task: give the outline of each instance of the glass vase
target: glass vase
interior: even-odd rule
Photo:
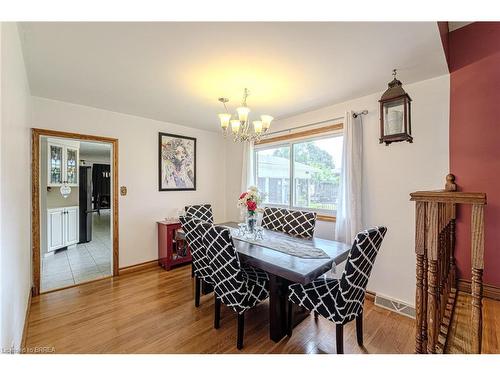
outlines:
[[[247,230],[249,233],[254,234],[257,220],[257,216],[255,211],[247,211],[247,219],[246,217]]]

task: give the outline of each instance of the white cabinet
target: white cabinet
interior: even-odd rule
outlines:
[[[48,221],[47,219],[48,226],[48,238],[47,244],[48,248],[47,251],[50,252],[65,246],[64,243],[64,230],[65,232],[64,223],[64,217],[62,209],[48,209]]]
[[[71,245],[78,243],[79,239],[79,210],[77,205],[73,207],[68,207],[48,209],[47,218],[47,251],[49,252]]]
[[[66,207],[66,213],[64,218],[65,224],[65,247],[79,242],[79,211],[78,207]]]
[[[62,142],[48,141],[47,145],[48,157],[48,174],[47,186],[60,186],[64,184],[71,186],[78,186],[79,148],[73,144],[66,144]]]

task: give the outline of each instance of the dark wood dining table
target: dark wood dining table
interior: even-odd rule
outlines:
[[[286,335],[287,307],[287,297],[289,285],[295,283],[307,284],[332,269],[333,263],[338,264],[346,260],[351,247],[350,244],[315,237],[311,240],[305,239],[296,239],[299,243],[302,241],[322,250],[327,254],[330,258],[313,259],[297,257],[266,247],[233,238],[235,247],[241,261],[267,272],[269,276],[269,312],[270,338],[277,343]],[[298,324],[307,315],[299,308],[294,313],[294,323]],[[216,225],[238,228],[238,223],[233,222],[224,222]],[[267,231],[265,228],[263,235],[265,241]]]
[[[270,282],[269,311],[270,337],[273,341],[278,342],[286,335],[287,303],[288,286],[293,283],[307,284],[332,269],[333,263],[338,264],[346,260],[351,247],[350,244],[313,237],[312,240],[303,239],[299,241],[313,242],[313,246],[324,251],[331,258],[311,259],[302,258],[244,241],[235,239],[233,242],[241,260],[268,273]],[[238,223],[233,222],[226,222],[218,225],[238,228]],[[294,322],[298,323],[305,315],[298,310]],[[264,240],[266,236],[266,229],[264,229]]]

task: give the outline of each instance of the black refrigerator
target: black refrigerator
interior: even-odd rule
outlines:
[[[79,243],[91,242],[92,238],[92,215],[93,211],[92,202],[92,170],[90,166],[80,166],[79,169]]]

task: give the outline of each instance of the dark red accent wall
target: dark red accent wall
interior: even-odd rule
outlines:
[[[487,204],[485,212],[485,259],[484,282],[500,288],[500,22],[476,22],[451,32],[448,37],[450,79],[450,171],[456,175],[459,188],[464,191],[487,193]],[[470,279],[470,209],[460,209],[457,221],[457,263],[461,278]]]

